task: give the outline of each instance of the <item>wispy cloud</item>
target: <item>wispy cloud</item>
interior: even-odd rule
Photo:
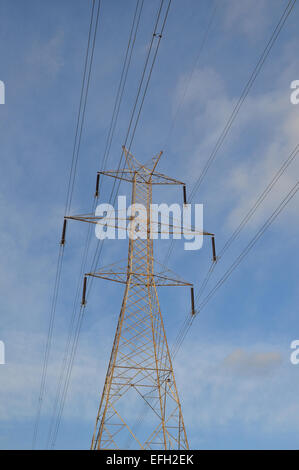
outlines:
[[[272,19],[268,13],[269,9],[269,2],[262,0],[258,2],[254,2],[254,6],[252,0],[244,0],[240,1],[236,0],[225,0],[222,5],[224,13],[223,18],[223,26],[226,31],[233,31],[244,35],[251,40],[256,41],[264,32],[265,27],[266,27]]]
[[[42,40],[38,42],[33,43],[27,53],[25,59],[29,67],[34,71],[39,80],[43,76],[43,79],[51,78],[51,79],[55,78],[64,64],[64,55],[63,53],[64,37],[63,31],[58,31],[51,38],[46,41]]]
[[[237,342],[231,344],[218,342],[213,345],[209,344],[203,345],[185,344],[175,364],[179,385],[189,383],[188,387],[184,387],[182,392],[183,406],[186,422],[192,429],[193,444],[196,448],[199,444],[196,429],[216,429],[220,426],[227,427],[237,422],[242,423],[244,431],[249,430],[253,424],[266,433],[271,430],[275,433],[280,433],[282,428],[296,429],[299,415],[299,406],[292,389],[299,381],[297,370],[289,364],[289,351],[283,351],[277,346],[266,344],[251,345],[250,347],[237,346]]]

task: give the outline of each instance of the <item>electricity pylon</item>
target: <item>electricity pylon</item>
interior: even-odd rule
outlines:
[[[131,204],[142,204],[146,209],[145,228],[146,234],[143,238],[130,236],[127,259],[124,264],[118,263],[85,275],[84,282],[82,304],[85,306],[86,276],[92,276],[125,284],[125,290],[97,417],[91,445],[91,449],[118,449],[127,448],[131,445],[143,449],[189,449],[184,421],[158,298],[157,286],[191,286],[192,313],[194,314],[194,297],[192,284],[184,281],[166,269],[155,273],[156,262],[153,256],[153,230],[162,231],[164,227],[154,229],[151,217],[152,187],[159,184],[183,185],[184,195],[184,203],[186,203],[186,193],[184,183],[156,172],[156,168],[162,152],[152,159],[150,165],[145,166],[138,162],[133,155],[123,147],[126,158],[126,166],[123,170],[98,172],[96,195],[98,194],[99,174],[123,180],[132,183]],[[98,224],[101,218],[92,215],[71,216],[67,218]],[[141,413],[142,425],[139,430],[135,417]],[[213,234],[203,232],[203,234],[213,236]],[[175,234],[175,225],[171,227]]]

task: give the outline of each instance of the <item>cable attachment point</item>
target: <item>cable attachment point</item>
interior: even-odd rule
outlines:
[[[67,221],[65,218],[64,221],[63,226],[61,239],[60,244],[62,247],[65,243],[65,237],[66,229]]]
[[[183,188],[183,197],[184,205],[187,205],[187,201],[186,190],[186,186],[184,183]]]
[[[94,197],[97,198],[98,198],[99,194],[99,185],[100,179],[100,175],[98,172],[96,182],[96,188]]]
[[[83,285],[82,300],[81,305],[84,306],[86,305],[86,290],[87,280],[87,276],[84,277]]]
[[[217,262],[216,250],[215,245],[215,239],[214,234],[211,238],[212,244],[212,250],[213,258],[213,262]]]
[[[194,295],[194,289],[195,288],[191,287],[191,306],[192,316],[196,315],[195,314],[195,310]]]

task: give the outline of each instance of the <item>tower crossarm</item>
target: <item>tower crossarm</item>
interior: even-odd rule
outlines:
[[[119,214],[116,210],[113,214],[108,212],[105,216],[100,215],[88,214],[81,214],[75,215],[65,216],[65,220],[74,220],[94,224],[98,224],[103,225],[117,229],[124,230],[123,222],[126,222],[128,224],[134,220],[134,217],[125,215],[122,210]],[[170,235],[191,234],[196,235],[211,236],[209,237],[215,236],[215,234],[207,231],[196,230],[196,229],[193,225],[189,226],[182,226],[178,220],[177,224],[165,223],[155,220],[151,219],[151,234],[156,235],[166,233]],[[140,216],[138,220],[141,220]]]
[[[90,276],[120,283],[126,284],[128,277],[128,275],[134,279],[134,284],[137,285],[144,286],[148,285],[148,279],[147,274],[130,271],[129,273],[126,271],[119,272],[110,270],[110,271],[101,270],[94,272],[90,273],[86,273],[86,276]],[[177,287],[192,287],[194,284],[182,280],[178,278],[174,278],[168,277],[162,274],[151,274],[152,282],[158,287],[163,287],[170,286]]]
[[[138,173],[136,179],[136,183],[142,183],[156,185],[185,185],[185,183],[171,177],[165,175],[161,173],[154,172],[149,175],[148,174]],[[128,169],[121,170],[110,170],[100,171],[96,174],[110,177],[128,182],[133,183],[136,172],[132,170]],[[151,182],[148,180],[151,176]]]

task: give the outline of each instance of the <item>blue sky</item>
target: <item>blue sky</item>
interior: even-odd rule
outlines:
[[[0,106],[1,175],[0,182],[1,226],[1,283],[0,338],[6,345],[6,364],[0,366],[0,449],[30,448],[36,410],[60,234],[63,220],[67,181],[73,145],[91,3],[83,0],[43,1],[2,0],[0,7],[0,78],[6,85],[6,104]],[[229,279],[195,320],[174,362],[176,376],[191,448],[203,449],[248,448],[298,448],[299,414],[299,368],[290,363],[290,342],[299,338],[298,303],[298,195],[292,201]],[[159,171],[185,181],[190,192],[249,77],[287,2],[283,0],[218,0],[218,9],[201,56],[194,67],[205,29],[214,7],[211,1],[173,0],[132,151],[142,162],[163,149]],[[290,104],[290,83],[299,78],[298,39],[298,6],[296,4],[194,201],[204,204],[204,224],[206,229],[215,233],[217,248],[222,246],[298,142],[299,107]],[[103,0],[72,209],[72,213],[84,213],[91,206],[96,172],[100,167],[129,31],[136,1]],[[99,279],[94,285],[86,310],[77,354],[56,448],[89,448],[122,296],[122,289]],[[85,224],[74,223],[69,225],[45,399],[38,442],[38,448],[44,448],[50,421],[54,394],[71,314],[86,231]],[[151,34],[158,0],[146,1],[108,166],[113,170],[117,165]],[[299,162],[295,160],[216,268],[207,290],[213,286],[298,179]],[[182,242],[177,241],[168,265],[198,288],[209,266],[212,248],[207,240],[199,252],[184,252]],[[189,292],[182,289],[161,290],[161,305],[171,345],[189,309]],[[108,264],[126,255],[126,242],[105,242],[101,264]],[[181,202],[181,191],[164,189],[154,197]],[[158,241],[156,254],[162,261],[169,241]],[[110,188],[106,182],[102,192],[103,203]]]

